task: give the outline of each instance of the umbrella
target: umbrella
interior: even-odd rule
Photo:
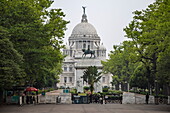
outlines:
[[[37,91],[39,90],[33,87],[28,87],[27,86],[26,91]]]

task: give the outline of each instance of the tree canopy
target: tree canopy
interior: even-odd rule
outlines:
[[[25,73],[24,72],[20,66],[23,62],[23,58],[14,48],[12,43],[8,38],[9,36],[7,30],[4,28],[0,26],[0,89],[5,88],[7,89],[8,88],[13,85],[15,86],[18,85],[23,85],[23,77],[25,77]]]
[[[63,41],[64,36],[64,32],[68,23],[69,22],[63,19],[65,16],[61,9],[48,9],[54,1],[48,0],[20,0],[1,0],[0,7],[0,16],[1,14],[0,23],[0,27],[7,32],[8,37],[3,36],[7,40],[13,45],[13,49],[18,53],[18,57],[20,57],[20,61],[16,63],[20,68],[20,69],[24,71],[25,75],[23,78],[25,84],[30,85],[34,85],[38,87],[43,87],[47,86],[51,82],[57,82],[57,75],[62,72],[61,65],[64,58],[61,52],[61,49],[64,48]]]
[[[89,66],[84,72],[83,77],[82,75],[83,81],[84,81],[90,85],[90,90],[92,95],[94,88],[94,83],[97,83],[100,79],[102,76],[101,77],[101,72],[98,72],[98,70],[96,66]]]
[[[170,1],[168,0],[157,0],[152,4],[151,4],[144,10],[140,11],[136,11],[133,13],[134,15],[133,19],[129,24],[124,30],[126,34],[125,36],[130,39],[127,44],[125,40],[121,45],[115,46],[114,45],[114,49],[115,50],[110,53],[110,59],[105,62],[103,62],[104,68],[107,71],[115,75],[113,76],[118,75],[120,79],[123,76],[129,77],[132,86],[134,85],[140,87],[144,87],[143,85],[147,83],[141,83],[141,81],[147,81],[148,83],[148,88],[150,87],[154,87],[155,83],[155,81],[159,81],[159,86],[161,87],[164,85],[169,85],[170,87],[169,63],[169,58],[170,52],[169,54],[170,38]],[[127,67],[127,63],[131,65],[129,66],[131,67]],[[129,71],[129,68],[130,68],[131,71]],[[121,73],[124,72],[124,74]]]

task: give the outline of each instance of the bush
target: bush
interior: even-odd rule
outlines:
[[[90,88],[91,87],[85,86],[84,85],[84,90],[87,90],[87,92]]]
[[[38,94],[41,94],[42,92],[42,90],[38,90]]]
[[[73,89],[69,92],[73,94],[77,93],[77,90],[76,89]]]
[[[38,94],[42,94],[42,92],[46,92],[44,93],[49,92],[54,90],[54,88],[47,88],[49,89],[44,89],[40,90],[39,88],[38,93]]]
[[[108,92],[108,88],[103,88],[103,92]]]
[[[104,95],[119,95],[123,94],[123,92],[118,90],[108,90],[108,92],[103,92]]]

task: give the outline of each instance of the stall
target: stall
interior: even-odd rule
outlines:
[[[25,90],[26,99],[26,103],[29,104],[33,104],[38,103],[38,89],[37,89],[33,87],[27,87]]]

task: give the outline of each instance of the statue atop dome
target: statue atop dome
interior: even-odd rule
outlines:
[[[85,14],[85,8],[87,7],[82,6],[84,14]]]
[[[83,11],[84,14],[83,14],[81,22],[88,22],[87,17],[85,13],[85,8],[87,7],[83,6],[82,5]]]

